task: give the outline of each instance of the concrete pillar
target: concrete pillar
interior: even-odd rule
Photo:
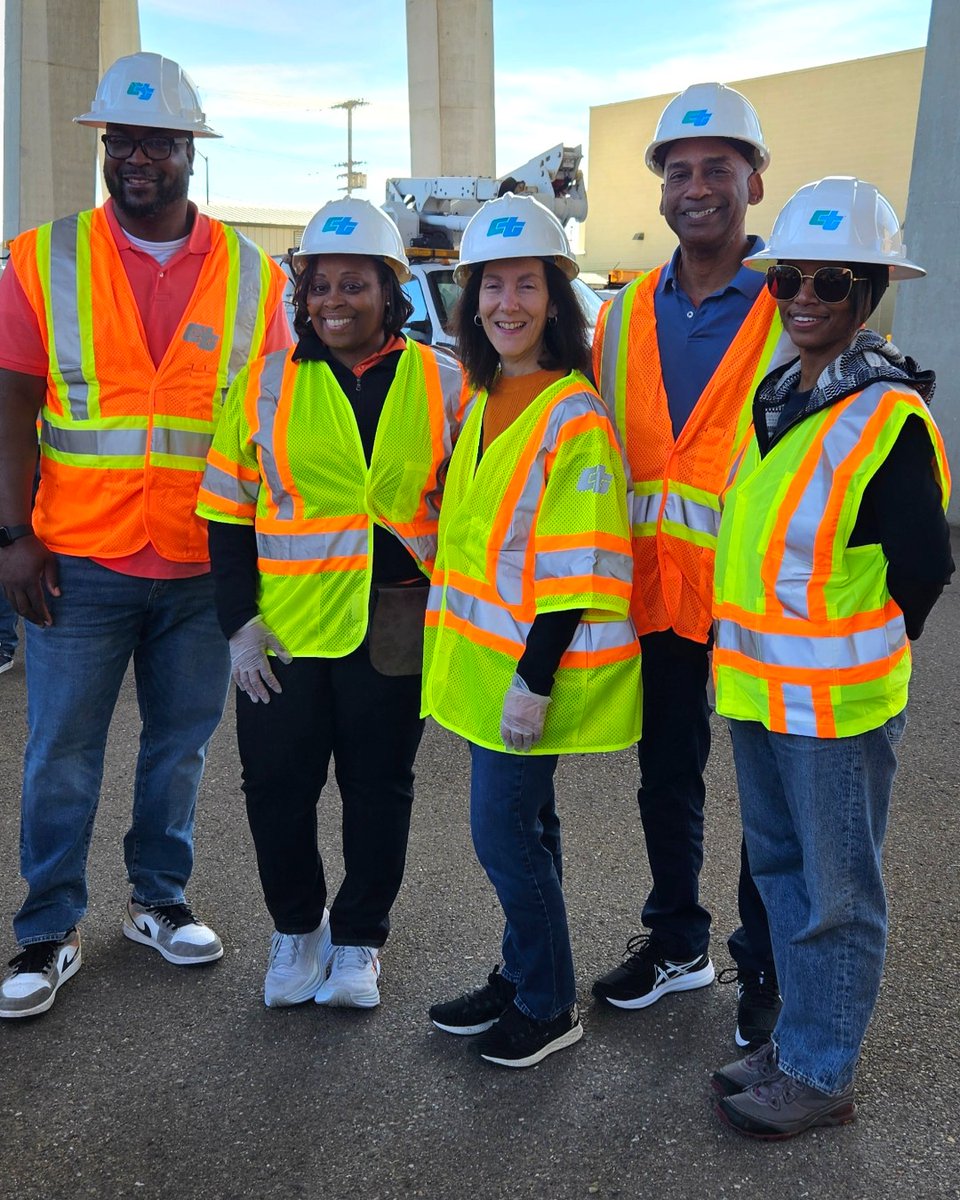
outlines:
[[[96,198],[98,130],[74,125],[71,118],[89,109],[103,67],[121,55],[139,50],[139,20],[136,0],[6,0],[4,7],[4,33],[3,240],[46,221],[92,206]]]
[[[495,144],[493,26],[492,0],[407,0],[408,83],[411,139],[411,173],[412,177],[496,175]]]
[[[960,7],[955,0],[932,0],[931,12],[904,232],[908,257],[929,271],[927,279],[899,285],[892,338],[902,351],[937,372],[939,383],[931,408],[944,437],[955,480],[954,495],[947,515],[953,524],[960,524],[960,489],[956,484],[960,468],[960,407],[957,403],[956,369],[960,356],[960,292],[957,287],[956,242],[960,221],[960,113],[956,101],[956,49],[960,42]]]

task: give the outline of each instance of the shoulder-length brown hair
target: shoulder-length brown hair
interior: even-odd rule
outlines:
[[[548,320],[544,334],[544,351],[538,363],[542,369],[589,372],[591,357],[586,320],[571,283],[553,261],[543,260],[549,300],[556,309],[556,317]],[[499,357],[484,330],[474,319],[479,311],[479,295],[485,264],[479,264],[470,274],[452,314],[452,323],[456,336],[456,353],[462,364],[472,387],[489,389],[495,382],[500,365]]]

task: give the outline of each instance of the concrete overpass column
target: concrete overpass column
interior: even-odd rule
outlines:
[[[412,176],[465,175],[495,175],[494,74],[492,0],[407,0],[408,83],[411,138],[411,172]]]
[[[944,437],[954,477],[954,495],[947,515],[953,524],[960,524],[960,408],[957,402],[956,370],[960,355],[960,293],[957,288],[956,240],[960,222],[960,112],[955,99],[956,49],[960,42],[960,7],[955,0],[933,0],[926,51],[904,233],[908,256],[930,272],[926,280],[898,286],[893,335],[894,342],[923,366],[935,369],[941,382],[933,402],[933,412]]]

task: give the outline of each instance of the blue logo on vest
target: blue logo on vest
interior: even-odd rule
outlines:
[[[684,115],[681,124],[689,124],[698,127],[705,126],[711,119],[713,114],[704,108],[699,110],[690,110]]]
[[[486,236],[518,237],[525,226],[525,222],[512,216],[496,218],[491,221]]]
[[[202,350],[209,351],[215,350],[219,341],[219,336],[213,328],[195,323],[189,323],[185,328],[182,340],[195,345]]]
[[[131,82],[127,90],[127,95],[134,96],[143,101],[149,100],[154,93],[155,89],[149,84],[140,82]]]
[[[821,209],[814,212],[809,222],[811,226],[821,227],[826,231],[834,231],[838,229],[845,216],[836,210],[825,210]]]
[[[584,468],[578,480],[577,490],[581,492],[593,492],[597,494],[607,494],[614,477],[606,471],[601,463],[596,466]]]
[[[347,216],[338,217],[334,216],[327,219],[322,229],[322,233],[333,233],[337,235],[351,235],[357,227],[357,222],[351,219]]]

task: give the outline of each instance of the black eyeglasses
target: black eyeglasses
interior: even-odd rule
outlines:
[[[769,267],[766,273],[766,286],[775,300],[788,301],[796,297],[801,290],[804,280],[811,279],[815,296],[822,302],[828,304],[838,304],[847,299],[855,282],[863,280],[867,277],[857,277],[849,267],[825,266],[817,269],[813,275],[804,275],[796,266],[785,264],[776,264]]]
[[[106,154],[112,159],[125,160],[132,156],[137,146],[150,161],[162,161],[170,158],[175,146],[188,143],[190,139],[156,135],[150,136],[140,139],[133,139],[124,135],[104,134],[100,139],[105,148]]]

